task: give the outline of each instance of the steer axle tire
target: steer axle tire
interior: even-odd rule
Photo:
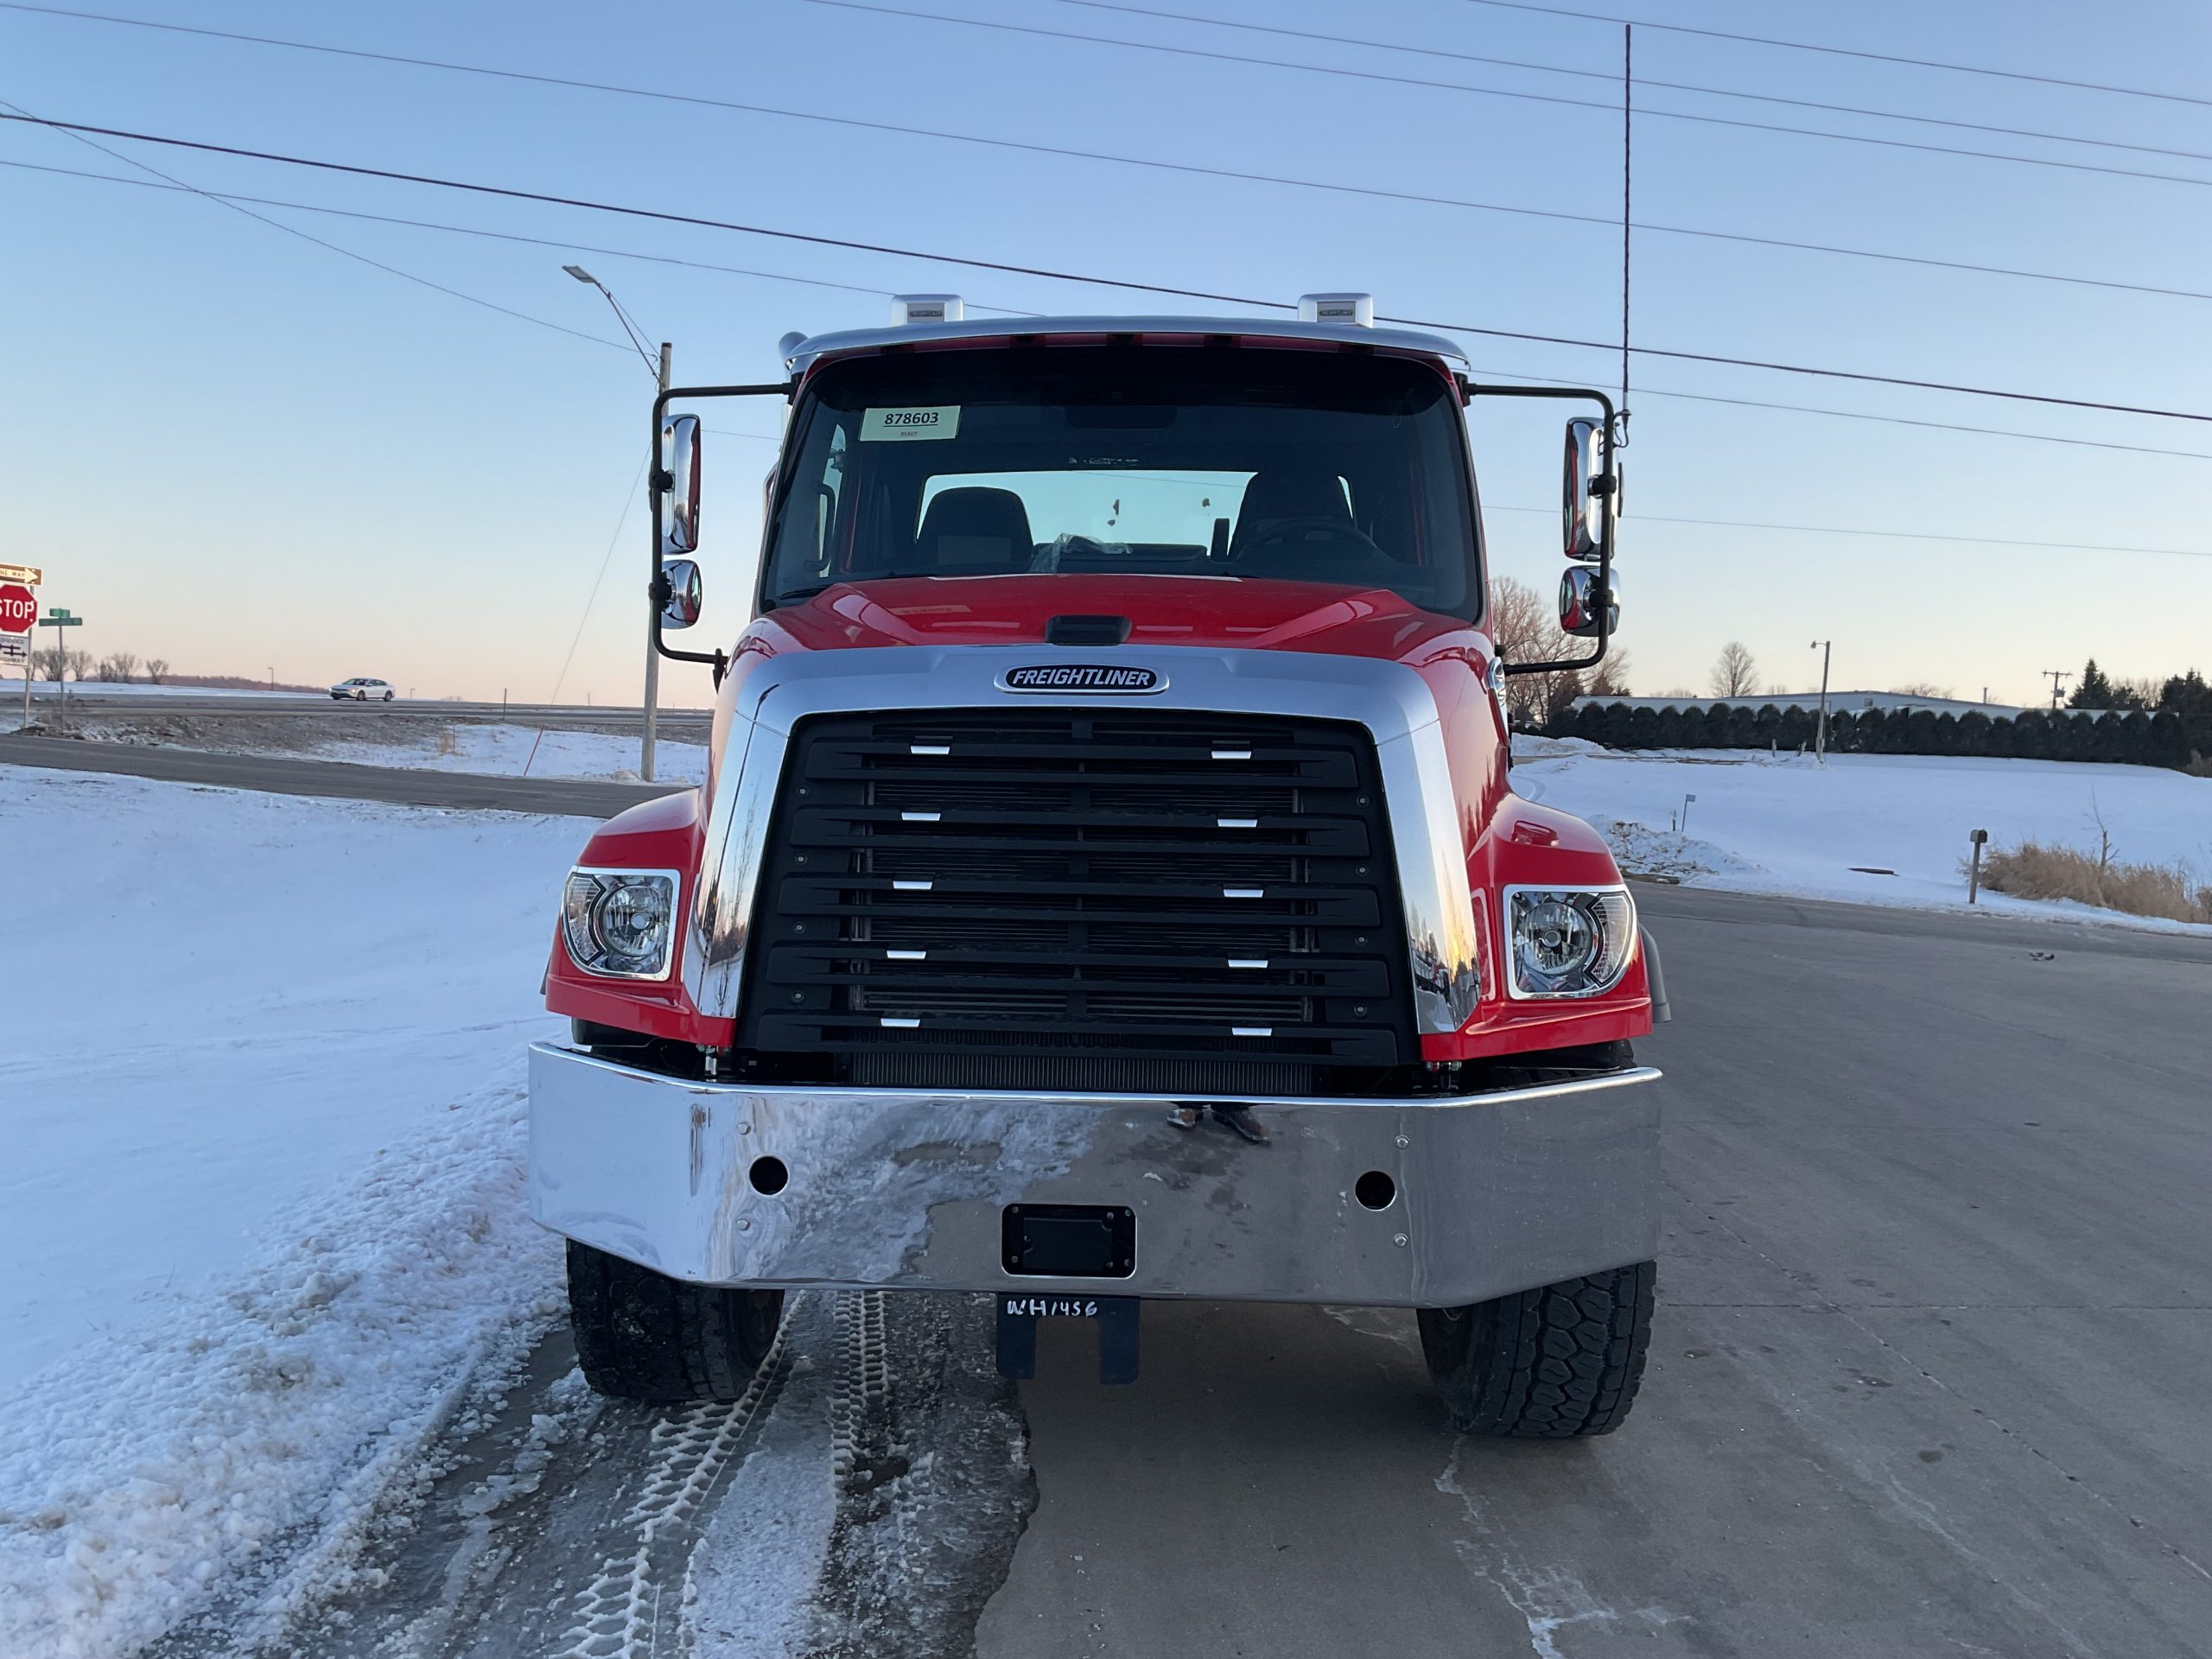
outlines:
[[[739,1400],[771,1347],[780,1319],[784,1297],[782,1292],[690,1285],[571,1240],[567,1249],[569,1300],[578,1363],[589,1386],[598,1394],[658,1405]]]
[[[1418,1320],[1423,1351],[1454,1429],[1483,1435],[1522,1439],[1564,1439],[1608,1433],[1626,1419],[1643,1370],[1654,1303],[1656,1262],[1645,1262],[1460,1307],[1419,1310]]]

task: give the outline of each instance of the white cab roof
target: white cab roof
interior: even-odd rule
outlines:
[[[929,340],[1002,338],[1010,335],[1130,334],[1231,335],[1319,340],[1435,357],[1464,372],[1470,366],[1462,347],[1446,337],[1421,332],[1278,318],[1115,315],[1111,316],[1014,317],[898,326],[830,333],[804,339],[789,352],[785,363],[792,374],[803,373],[821,356],[863,352]]]

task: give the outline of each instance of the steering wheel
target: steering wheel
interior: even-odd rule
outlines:
[[[1386,556],[1379,546],[1348,518],[1325,515],[1308,515],[1279,520],[1255,532],[1236,549],[1231,563],[1249,561],[1262,547],[1319,533],[1339,546],[1356,549],[1358,561]]]

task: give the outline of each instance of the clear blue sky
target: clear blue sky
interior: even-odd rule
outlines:
[[[85,613],[84,645],[298,681],[375,673],[426,695],[550,696],[581,626],[563,696],[634,699],[644,550],[635,480],[652,385],[635,355],[498,315],[312,246],[198,197],[0,167],[7,396],[0,400],[0,557],[47,566],[45,599]],[[1618,331],[1618,240],[1600,227],[1154,171],[0,10],[0,98],[44,115],[931,250],[1289,300],[1307,289],[1371,289],[1382,312],[1603,340]],[[1639,691],[1698,685],[1719,645],[1741,638],[1772,680],[1809,683],[1814,637],[1834,637],[1840,685],[1917,681],[2031,701],[2041,669],[2099,661],[2130,676],[2212,664],[2212,560],[1670,525],[1669,515],[2212,551],[2212,463],[1648,397],[1632,397],[1624,637]],[[115,0],[129,15],[1087,149],[1538,207],[1618,211],[1618,119],[1588,110],[976,29],[779,0],[742,6],[388,5],[365,10]],[[584,262],[677,356],[678,381],[769,378],[779,335],[880,322],[893,290],[955,289],[981,305],[1044,311],[1199,309],[1097,289],[120,143],[114,146],[198,187],[544,238],[535,246],[273,208],[257,210],[417,276],[614,342],[614,318],[559,267]],[[1637,343],[2174,407],[2212,410],[2212,303],[1643,233],[1637,245]],[[2212,288],[2212,189],[1669,121],[1637,125],[1637,219],[2185,288]],[[1844,11],[1703,1],[1636,9],[1644,17],[2212,96],[2212,12],[2171,0],[2120,15],[2062,3],[1869,3]],[[1638,75],[2212,153],[2212,110],[1639,30]],[[1149,0],[1158,9],[1605,71],[1618,67],[1618,28],[1445,0],[1326,7],[1305,0]],[[2212,427],[1643,360],[1637,380],[1661,388],[2212,453]],[[1026,0],[887,0],[912,9],[1488,86],[1611,99],[1604,83]],[[1503,404],[1475,422],[1499,570],[1550,588],[1558,558],[1551,504],[1556,417]],[[709,447],[707,637],[735,633],[752,569],[767,444],[717,435]],[[1644,89],[1640,104],[2212,178],[2212,162],[1959,132]],[[1470,340],[1484,370],[1616,383],[1618,359],[1590,351]],[[0,160],[128,175],[136,169],[51,131],[5,126]],[[725,264],[861,290],[650,263],[645,255]],[[714,417],[715,428],[772,432],[766,406]],[[704,702],[704,671],[675,670],[671,700]]]

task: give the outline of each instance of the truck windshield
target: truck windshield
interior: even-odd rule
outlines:
[[[885,578],[1104,573],[1233,580],[1274,579],[1389,589],[1430,612],[1474,617],[1481,608],[1471,480],[1456,393],[1442,374],[1416,361],[1359,353],[1240,346],[1067,346],[926,351],[832,364],[813,377],[800,410],[763,583],[764,607],[791,602],[835,584]]]

